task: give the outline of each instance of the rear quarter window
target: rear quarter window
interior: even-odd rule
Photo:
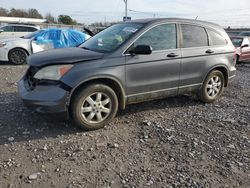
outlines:
[[[208,37],[205,28],[197,26],[185,24],[182,24],[181,26],[182,32],[183,44],[183,48],[187,48],[198,47],[208,46]]]
[[[210,45],[227,45],[227,40],[222,36],[218,33],[209,29],[207,29],[207,30],[209,37],[210,41]]]
[[[22,26],[14,26],[15,33],[16,32],[27,32],[28,31],[28,27]]]

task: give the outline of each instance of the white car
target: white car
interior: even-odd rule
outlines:
[[[0,27],[0,39],[14,38],[21,37],[28,34],[28,33],[33,32],[34,32],[40,29],[38,26],[28,25],[12,24],[11,24],[4,26]]]
[[[75,30],[69,29],[63,29],[54,28],[50,29],[43,29],[29,34],[19,38],[15,38],[5,39],[0,40],[0,61],[8,61],[16,65],[25,64],[28,56],[34,53],[40,52],[46,50],[57,48],[76,47],[83,43],[83,42],[91,37],[90,35]]]

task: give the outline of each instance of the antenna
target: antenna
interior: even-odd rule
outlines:
[[[199,16],[196,16],[195,20],[197,20]]]

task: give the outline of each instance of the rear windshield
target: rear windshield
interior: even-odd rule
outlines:
[[[232,42],[235,47],[240,47],[243,41],[243,38],[231,38]]]

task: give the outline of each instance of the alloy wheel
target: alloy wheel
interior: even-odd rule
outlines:
[[[206,86],[206,90],[207,94],[210,98],[215,98],[220,92],[222,86],[222,82],[220,77],[218,76],[213,76],[208,82]]]
[[[109,115],[111,113],[112,107],[111,99],[105,94],[101,92],[97,92],[97,93],[92,94],[87,97],[86,97],[81,106],[81,114],[85,121],[89,122],[87,123],[97,124],[103,122]]]

